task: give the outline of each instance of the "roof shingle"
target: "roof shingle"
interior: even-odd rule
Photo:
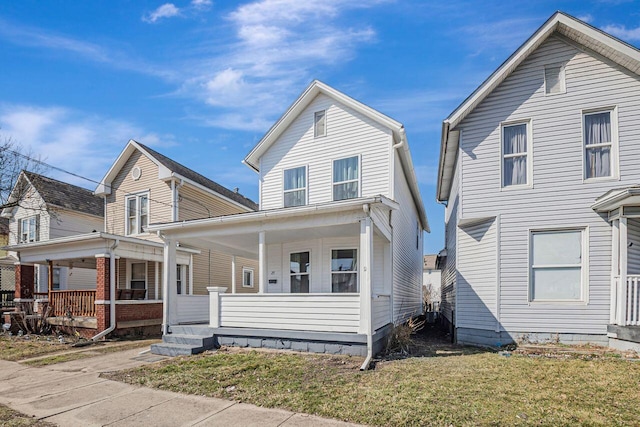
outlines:
[[[92,191],[87,189],[27,171],[23,171],[25,175],[31,183],[36,189],[47,205],[51,205],[74,211],[101,217],[104,217],[104,207],[102,198],[94,195]]]

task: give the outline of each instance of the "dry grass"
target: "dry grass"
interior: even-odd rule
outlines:
[[[13,410],[5,406],[0,405],[0,426],[9,427],[55,427],[55,424],[47,423],[49,422],[39,421],[33,418]]]
[[[509,357],[476,349],[426,342],[420,348],[421,353],[427,356],[377,362],[375,370],[360,373],[361,358],[342,356],[326,356],[285,352],[226,349],[198,356],[175,359],[169,362],[106,375],[110,378],[131,383],[186,393],[219,397],[270,407],[276,407],[366,424],[390,426],[405,425],[625,425],[640,425],[637,405],[640,400],[640,363],[614,357],[557,359],[514,355]]]
[[[69,345],[59,343],[55,337],[51,337],[51,341],[47,341],[46,337],[41,337],[33,335],[27,339],[24,337],[16,337],[0,336],[0,359],[4,360],[15,361],[30,358],[47,354],[60,352],[69,349]]]
[[[60,353],[45,357],[24,361],[23,363],[30,366],[44,366],[93,357],[119,351],[148,347],[153,343],[159,342],[159,340],[145,340],[141,341],[134,341],[123,343],[110,343],[110,345],[105,345],[105,343],[95,343],[89,350],[70,352]]]

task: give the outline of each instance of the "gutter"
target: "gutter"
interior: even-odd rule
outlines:
[[[91,338],[92,341],[96,341],[101,338],[105,336],[111,332],[116,328],[116,303],[115,305],[116,297],[116,273],[115,275],[116,267],[115,250],[119,244],[119,239],[116,239],[113,245],[109,248],[110,262],[110,270],[109,274],[110,284],[110,326],[105,330],[99,333]]]

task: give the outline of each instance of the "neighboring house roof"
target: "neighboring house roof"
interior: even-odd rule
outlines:
[[[402,145],[398,151],[399,155],[414,202],[418,210],[421,223],[424,230],[430,231],[419,189],[404,127],[401,123],[315,79],[269,130],[245,158],[243,162],[256,171],[259,171],[259,159],[302,112],[319,94],[323,94],[358,112],[392,131],[394,142]]]
[[[423,260],[423,269],[426,270],[437,270],[437,261],[438,255],[436,254],[430,254],[428,255],[424,255]]]
[[[81,187],[28,171],[23,170],[18,178],[18,182],[22,179],[26,179],[42,198],[47,207],[55,207],[99,217],[104,217],[104,209],[103,200],[99,197],[95,196],[92,191]],[[15,199],[18,195],[12,194],[10,201]],[[14,192],[19,185],[17,182],[14,188]]]
[[[461,104],[443,121],[442,130],[437,189],[437,200],[444,201],[448,199],[457,155],[459,139],[459,131],[455,127],[463,120],[526,59],[545,41],[552,35],[556,35],[569,43],[585,48],[613,62],[635,74],[640,74],[640,50],[580,20],[562,12],[556,12]]]
[[[0,235],[7,235],[9,232],[9,220],[8,218],[0,217]]]
[[[177,162],[134,140],[130,140],[126,146],[100,183],[95,191],[96,194],[105,195],[111,193],[111,183],[130,156],[136,149],[144,154],[159,167],[158,178],[162,180],[173,178],[181,179],[195,186],[229,201],[249,211],[258,210],[258,205],[248,198],[237,192],[230,190]]]

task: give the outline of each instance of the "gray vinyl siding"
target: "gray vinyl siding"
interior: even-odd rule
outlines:
[[[481,223],[458,229],[458,244],[457,248],[459,252],[457,290],[456,295],[460,303],[464,303],[465,310],[458,311],[456,326],[470,328],[495,329],[497,320],[497,222],[495,218]]]
[[[456,301],[456,284],[457,270],[456,266],[457,252],[457,227],[459,204],[460,204],[459,189],[460,184],[459,175],[459,169],[456,163],[456,165],[451,187],[449,201],[445,210],[445,234],[446,262],[441,275],[441,301],[440,310],[443,316],[451,323],[455,323],[453,318]]]
[[[633,219],[629,218],[627,224],[628,242],[632,245],[627,248],[628,252],[627,263],[627,274],[634,275],[640,275],[640,219]]]
[[[605,334],[609,316],[611,245],[611,229],[604,216],[594,212],[590,206],[596,198],[611,189],[639,183],[640,177],[640,149],[640,82],[637,76],[629,74],[613,64],[552,36],[525,61],[458,126],[462,132],[461,153],[464,184],[462,191],[464,218],[500,216],[500,319],[503,330],[511,332],[529,332]],[[588,234],[588,299],[580,303],[530,303],[528,295],[528,245],[530,230],[559,228],[572,227],[585,229]],[[620,179],[583,181],[582,110],[613,106],[617,108],[618,119]],[[533,168],[532,188],[501,189],[500,123],[513,120],[530,120],[532,125],[532,152],[527,164]],[[549,96],[544,95],[544,64],[565,63],[566,93]],[[458,312],[473,309],[466,302],[458,298]]]
[[[391,131],[368,118],[324,95],[318,95],[293,122],[261,158],[261,177],[263,181],[261,187],[260,210],[283,208],[283,170],[307,165],[307,180],[308,204],[324,203],[333,201],[332,172],[333,160],[355,156],[361,156],[360,172],[361,186],[360,191],[362,196],[386,195],[390,197],[390,161]],[[326,109],[326,136],[314,138],[313,129],[314,112]]]
[[[402,208],[392,213],[393,239],[393,318],[395,323],[401,322],[410,316],[420,312],[422,305],[422,283],[423,249],[422,229],[418,227],[419,217],[406,180],[404,174],[402,166],[397,156],[395,156],[394,175],[394,196]],[[418,235],[418,245],[416,245],[416,235]]]

